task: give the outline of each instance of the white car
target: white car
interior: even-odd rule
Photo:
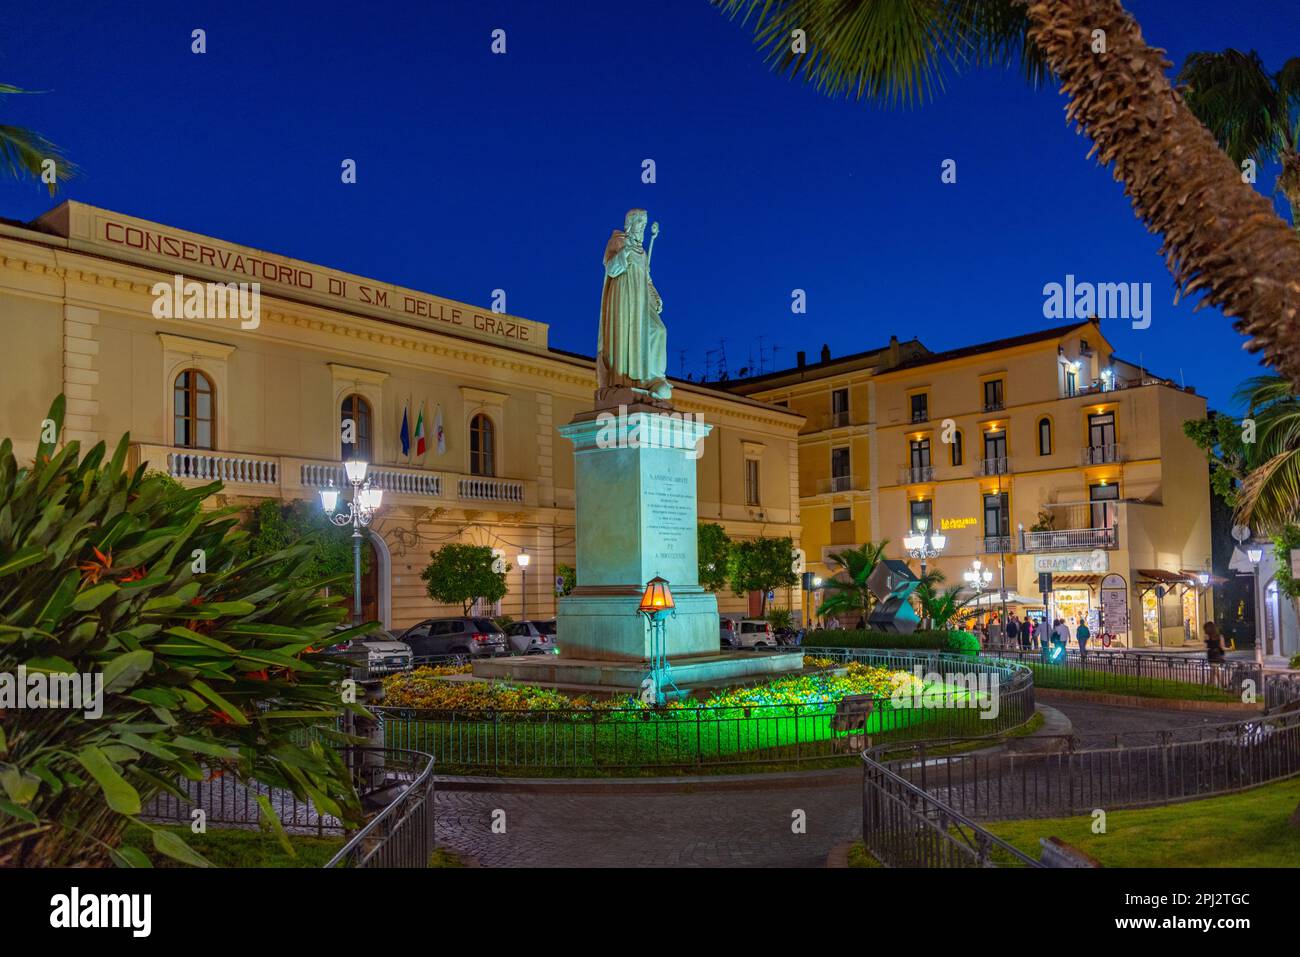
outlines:
[[[738,619],[720,618],[722,646],[736,648],[758,648],[775,647],[777,643],[769,622],[761,619]]]
[[[506,630],[506,639],[511,651],[522,654],[550,654],[556,652],[556,619],[547,620],[526,620],[511,624]]]

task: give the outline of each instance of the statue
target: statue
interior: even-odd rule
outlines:
[[[601,408],[621,404],[643,403],[668,408],[672,389],[666,378],[667,357],[666,328],[661,318],[662,301],[650,278],[650,261],[654,240],[660,230],[657,222],[652,225],[650,249],[642,246],[647,217],[646,209],[631,209],[626,216],[624,230],[613,230],[604,254],[605,279],[603,285],[598,340],[596,405]]]

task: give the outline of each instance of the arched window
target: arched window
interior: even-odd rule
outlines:
[[[368,462],[372,461],[371,426],[371,409],[369,404],[361,395],[353,393],[345,397],[342,403],[340,420],[341,456],[343,460],[360,459]],[[350,420],[351,426],[350,434],[354,441],[350,443],[346,440],[349,436],[348,424]]]
[[[1040,456],[1044,456],[1052,454],[1052,430],[1051,421],[1046,417],[1040,419],[1038,424],[1039,438],[1039,452]]]
[[[473,416],[470,425],[470,472],[474,475],[495,476],[495,452],[494,425],[487,415],[480,413]]]
[[[178,374],[174,384],[174,431],[175,445],[179,447],[212,450],[215,444],[215,392],[210,379],[197,369],[186,369]]]

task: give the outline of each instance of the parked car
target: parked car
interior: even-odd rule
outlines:
[[[382,674],[410,670],[414,661],[411,647],[385,630],[376,630],[365,635],[342,642],[328,649],[331,654],[352,661],[355,668],[364,668],[371,674]],[[344,630],[351,626],[341,625],[336,630]]]
[[[507,646],[505,635],[490,618],[482,617],[428,618],[401,633],[400,639],[409,645],[416,659],[453,656],[489,657],[505,653]]]
[[[722,647],[739,648],[755,648],[774,647],[777,643],[769,622],[761,619],[747,619],[739,620],[727,618],[720,618],[720,643]]]
[[[507,627],[506,631],[507,641],[512,651],[523,654],[547,654],[556,652],[556,619],[547,620],[528,620],[517,622]]]

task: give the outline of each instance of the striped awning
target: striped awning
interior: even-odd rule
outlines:
[[[1172,572],[1161,569],[1137,569],[1138,578],[1152,584],[1163,585],[1186,584],[1198,584],[1199,580],[1194,573],[1180,572]]]
[[[1104,575],[1097,573],[1054,573],[1052,580],[1053,588],[1063,585],[1068,586],[1096,586]]]

